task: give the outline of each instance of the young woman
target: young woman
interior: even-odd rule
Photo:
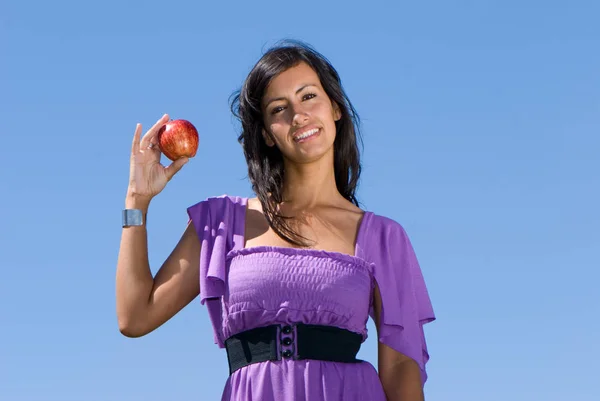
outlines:
[[[187,161],[184,157],[163,168],[156,140],[158,130],[170,119],[166,114],[141,138],[141,125],[136,126],[131,154],[130,181],[125,201],[124,222],[116,278],[118,323],[124,336],[141,337],[162,325],[197,296],[208,308],[217,345],[226,349],[230,370],[222,400],[329,401],[333,400],[408,401],[422,400],[428,354],[422,325],[435,319],[423,276],[409,240],[401,225],[390,219],[358,208],[355,192],[360,173],[359,151],[357,146],[358,118],[343,89],[337,72],[323,56],[307,45],[292,43],[273,47],[256,63],[231,105],[243,128],[239,138],[247,161],[249,178],[257,198],[250,199],[232,196],[211,197],[188,208],[190,221],[183,236],[154,278],[149,267],[145,219],[151,200]],[[361,343],[366,339],[366,326],[369,315],[374,319],[378,333],[378,373],[370,363],[355,359]]]

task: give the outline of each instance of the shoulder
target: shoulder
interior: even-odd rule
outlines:
[[[390,238],[397,239],[401,237],[407,237],[407,235],[403,225],[393,218],[377,214],[372,212],[368,212],[365,217],[366,217],[365,225],[364,229],[366,238],[371,238],[379,240],[386,237],[389,241]]]
[[[210,197],[198,202],[187,208],[188,216],[200,238],[215,240],[222,237],[231,247],[244,238],[244,229],[247,198],[229,195],[222,195]]]
[[[249,200],[245,197],[236,196],[232,195],[224,194],[219,196],[214,196],[208,197],[191,205],[189,208],[192,208],[200,206],[209,206],[216,205],[214,206],[225,205],[236,205],[234,204],[242,205],[246,205]]]
[[[188,207],[187,210],[190,215],[209,211],[213,214],[223,213],[229,210],[234,209],[237,207],[245,207],[249,199],[243,197],[224,194],[219,196],[213,196],[197,202]]]
[[[403,225],[393,218],[369,212],[365,216],[364,227],[362,227],[359,239],[359,246],[363,257],[370,262],[380,264],[384,262],[388,264],[407,257],[413,257],[414,252],[412,244],[408,234]]]
[[[248,209],[258,211],[262,213],[262,206],[258,198],[256,197],[252,198],[250,198],[246,199],[246,204],[247,202]]]
[[[192,205],[187,208],[187,212],[190,219],[195,223],[207,223],[211,222],[218,225],[220,221],[223,222],[227,221],[228,222],[232,221],[236,216],[245,214],[247,198],[243,197],[227,195],[209,197]]]

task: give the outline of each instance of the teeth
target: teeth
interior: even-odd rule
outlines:
[[[312,129],[300,135],[295,137],[296,140],[299,140],[304,139],[308,137],[317,133],[319,129]]]

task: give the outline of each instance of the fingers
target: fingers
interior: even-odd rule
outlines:
[[[182,157],[172,162],[169,166],[165,168],[165,173],[168,181],[169,179],[169,182],[172,178],[189,160],[187,157]]]
[[[135,130],[133,139],[132,148],[132,154],[136,154],[139,150],[141,131],[142,133],[142,127],[140,123],[138,123]]]
[[[151,143],[156,143],[155,137],[156,137],[161,127],[169,121],[169,117],[168,114],[164,114],[147,132],[142,138],[140,144],[140,148],[143,149],[147,148]]]

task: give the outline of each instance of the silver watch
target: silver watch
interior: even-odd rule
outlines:
[[[136,226],[140,226],[144,225],[145,221],[144,214],[141,209],[124,209],[122,213],[122,227]]]

